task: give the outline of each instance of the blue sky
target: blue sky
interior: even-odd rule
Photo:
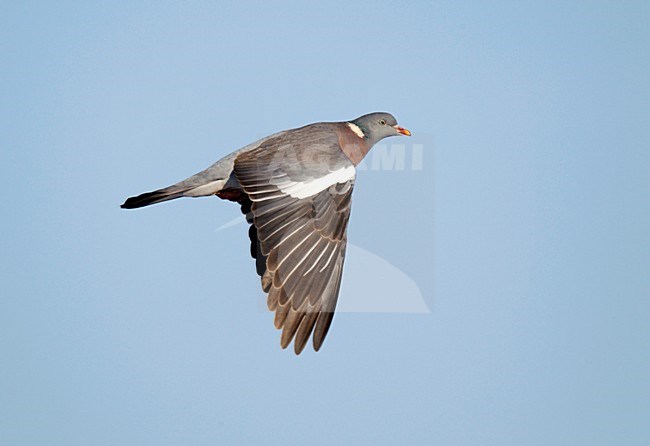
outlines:
[[[2,296],[0,316],[0,443],[13,445],[216,444],[308,444],[573,445],[648,444],[650,408],[648,315],[650,311],[650,150],[650,7],[647,2],[419,2],[408,5],[375,1],[318,3],[114,2],[10,2],[0,6],[1,182],[5,195],[0,229]],[[347,260],[340,302],[405,302],[415,296],[430,312],[351,310],[337,315],[323,350],[297,356],[282,350],[250,259],[245,226],[217,229],[240,214],[236,206],[216,199],[182,200],[127,213],[118,207],[126,197],[176,182],[204,168],[227,153],[269,133],[316,121],[349,119],[377,109],[390,111],[415,135],[403,149],[408,158],[418,143],[423,149],[422,169],[368,169],[358,174],[349,237],[353,247]]]

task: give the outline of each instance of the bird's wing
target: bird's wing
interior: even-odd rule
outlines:
[[[313,137],[303,134],[296,139],[290,138],[240,155],[235,161],[234,172],[241,187],[250,200],[250,208],[245,202],[242,209],[249,212],[248,219],[252,224],[251,231],[252,253],[257,260],[258,271],[262,276],[262,287],[268,294],[268,308],[275,312],[275,326],[282,329],[281,344],[284,349],[295,337],[294,350],[298,355],[303,349],[313,331],[313,349],[319,350],[331,324],[339,292],[347,239],[346,234],[355,174],[354,167],[331,138],[322,137],[324,132],[313,132]]]

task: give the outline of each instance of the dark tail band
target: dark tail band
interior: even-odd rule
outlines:
[[[120,207],[124,209],[134,209],[170,200],[181,197],[185,191],[170,192],[165,189],[162,189],[157,191],[149,192],[133,197],[128,198]]]

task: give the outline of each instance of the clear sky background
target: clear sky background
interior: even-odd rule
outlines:
[[[0,5],[0,181],[2,186],[0,352],[0,445],[430,444],[445,445],[650,445],[650,199],[650,5],[645,1],[382,2],[259,3],[177,2],[12,2]],[[423,170],[366,170],[358,175],[349,238],[356,247],[347,262],[340,301],[350,301],[367,286],[367,298],[403,299],[392,275],[379,272],[361,255],[366,250],[401,271],[416,285],[430,313],[348,312],[338,314],[320,353],[282,351],[250,259],[245,226],[215,229],[239,215],[238,206],[215,199],[181,200],[131,212],[119,208],[125,197],[167,185],[191,175],[227,153],[266,134],[316,121],[349,119],[377,109],[391,111],[424,147]]]

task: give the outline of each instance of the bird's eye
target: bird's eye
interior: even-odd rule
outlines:
[[[383,126],[386,125],[386,121],[382,119],[382,120],[379,121],[379,124]]]

